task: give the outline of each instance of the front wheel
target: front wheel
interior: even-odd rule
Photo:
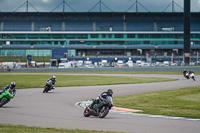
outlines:
[[[86,107],[83,114],[84,114],[85,117],[89,117],[90,115],[90,109],[89,111],[88,107]]]
[[[0,102],[0,107],[1,107],[7,103],[7,99],[3,98]]]
[[[99,114],[99,118],[104,118],[109,112],[109,107],[107,106],[102,106],[104,107],[100,108]]]
[[[43,92],[44,94],[46,92],[47,94],[49,90],[45,85]]]
[[[192,79],[195,81],[194,75],[193,77],[192,75]]]

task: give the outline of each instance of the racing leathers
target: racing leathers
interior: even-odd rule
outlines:
[[[184,78],[187,72],[187,70],[184,70],[183,73]]]
[[[55,89],[56,81],[56,79],[52,78],[49,79],[45,82],[49,82],[51,79],[52,83],[52,89]]]
[[[96,110],[96,108],[92,107],[96,104],[98,104],[102,101],[105,100],[109,97],[113,97],[111,96],[109,96],[107,92],[103,92],[100,96],[95,99],[93,99],[93,101],[91,105],[89,105],[89,108],[92,110]],[[113,107],[113,102],[112,105]],[[98,106],[97,107],[98,109]]]
[[[2,92],[0,92],[1,95],[3,93],[8,89],[12,90],[13,94],[13,99],[16,93],[16,88],[11,86],[12,85],[8,85],[4,87]]]

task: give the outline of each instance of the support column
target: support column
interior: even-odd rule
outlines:
[[[62,22],[62,31],[65,31],[65,22]]]
[[[1,31],[3,31],[4,27],[4,22],[1,22],[0,32]]]
[[[93,31],[96,31],[96,22],[93,22]]]
[[[191,4],[190,0],[184,0],[184,58],[183,56],[185,65],[190,65],[191,47],[190,49],[190,15],[191,17],[190,12],[190,2]]]
[[[123,30],[126,31],[127,31],[127,26],[125,20],[123,23]]]
[[[157,22],[154,22],[154,31],[157,31],[158,30],[157,26]]]
[[[32,22],[31,25],[31,31],[34,31],[34,22]]]

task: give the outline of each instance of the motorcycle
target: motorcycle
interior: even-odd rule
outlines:
[[[190,79],[189,74],[190,73],[186,72],[185,77],[186,79]]]
[[[51,80],[47,81],[45,86],[44,87],[43,93],[46,93],[44,92],[48,93],[49,90],[50,92],[52,88],[52,84],[53,84]]]
[[[12,90],[8,89],[0,95],[0,107],[1,107],[7,103],[13,98],[13,94]]]
[[[194,73],[190,73],[190,78],[192,78],[195,82],[195,77]]]
[[[100,118],[104,118],[109,112],[109,111],[113,105],[112,98],[113,97],[106,97],[108,98],[104,100],[100,100],[100,102],[96,104],[94,104],[93,109],[95,110],[91,110],[88,105],[87,107],[86,105],[86,107],[83,114],[85,117],[89,117],[90,115],[94,116],[98,116]]]

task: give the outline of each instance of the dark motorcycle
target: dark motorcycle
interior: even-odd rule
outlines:
[[[50,92],[52,88],[52,84],[53,84],[51,80],[50,79],[47,83],[46,81],[46,85],[44,87],[43,93],[46,93],[44,92],[48,93],[49,90]]]
[[[86,107],[83,114],[85,117],[89,117],[90,115],[94,116],[98,116],[100,118],[104,118],[109,112],[109,111],[113,105],[112,98],[113,97],[106,97],[108,98],[104,100],[100,100],[100,102],[94,105],[93,108],[95,110],[91,110],[88,105],[87,107],[86,105]]]

